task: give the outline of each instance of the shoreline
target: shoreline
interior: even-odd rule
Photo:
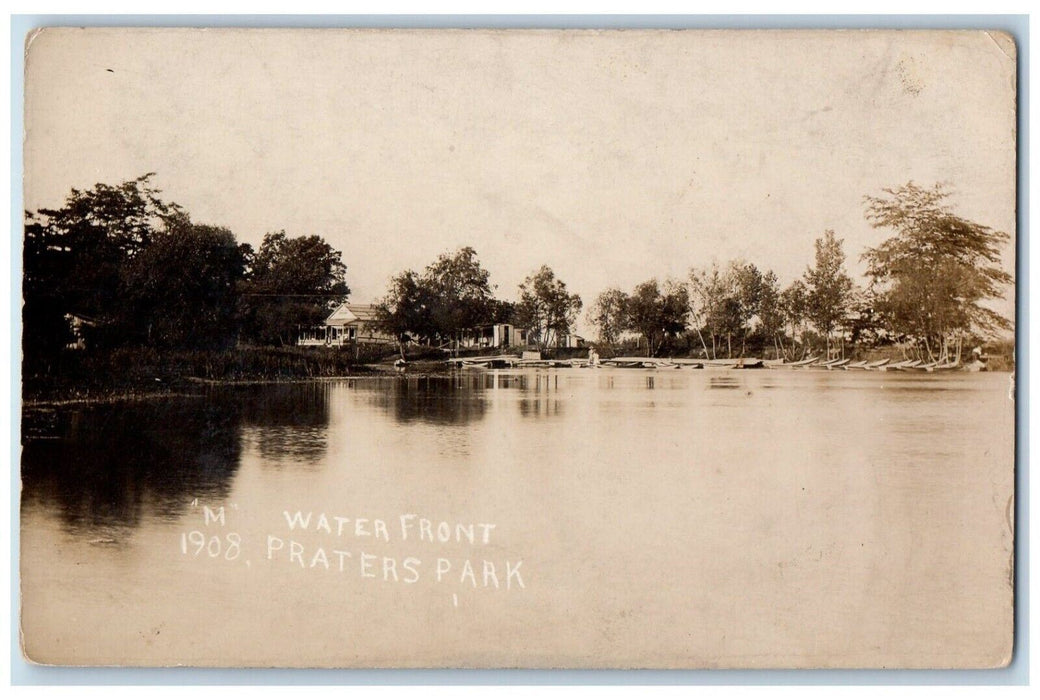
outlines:
[[[130,389],[106,391],[101,389],[96,395],[57,395],[50,397],[20,397],[21,411],[45,410],[80,405],[100,405],[146,401],[168,398],[201,398],[205,395],[201,390],[208,387],[236,387],[289,384],[301,384],[369,378],[405,378],[450,377],[452,372],[433,368],[424,368],[420,371],[402,372],[390,365],[358,365],[352,374],[334,374],[318,376],[262,377],[227,379],[214,379],[191,376],[176,379],[167,390]]]
[[[459,374],[459,370],[444,369],[441,362],[426,362],[420,361],[413,364],[423,366],[401,371],[391,365],[374,364],[368,365],[359,365],[354,373],[319,376],[281,377],[261,377],[234,379],[211,379],[199,377],[181,377],[167,390],[124,390],[107,392],[101,391],[97,395],[83,396],[72,395],[48,397],[20,398],[21,412],[44,411],[76,406],[106,405],[170,399],[204,398],[204,389],[214,387],[237,387],[313,383],[371,378],[425,379],[430,378],[449,378]],[[1014,370],[989,370],[990,374],[1014,374]]]

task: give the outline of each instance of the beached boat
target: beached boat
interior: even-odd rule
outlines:
[[[840,359],[835,361],[830,362],[825,365],[826,369],[830,370],[837,369],[843,369],[852,361],[849,359]]]
[[[641,368],[646,360],[648,359],[643,357],[616,357],[612,358],[599,360],[601,365],[617,367],[632,368]]]
[[[478,357],[464,357],[450,358],[446,361],[448,365],[457,368],[499,368],[510,367],[519,362],[520,358],[515,356],[480,356]]]
[[[863,360],[857,362],[846,365],[843,369],[850,370],[854,370],[867,369],[868,361]]]
[[[705,366],[703,360],[688,358],[673,358],[668,361],[673,364],[678,368],[697,369],[701,369]]]
[[[748,369],[765,367],[764,361],[758,358],[732,358],[728,359],[704,360],[700,361],[705,369]]]
[[[905,371],[910,370],[923,363],[921,360],[905,360],[900,362],[886,365],[880,367],[880,371],[892,371],[890,370]]]
[[[780,366],[787,368],[802,368],[811,366],[818,362],[820,356],[813,356],[813,357],[790,363],[786,363]]]
[[[757,358],[720,359],[672,358],[662,358],[630,357],[626,356],[600,360],[600,365],[617,367],[634,368],[661,369],[745,369],[756,368],[765,366],[765,362]]]
[[[599,361],[602,364],[616,367],[629,368],[652,368],[671,367],[675,365],[668,360],[664,359],[644,357],[629,357],[617,357]]]
[[[863,369],[870,371],[883,371],[884,367],[890,363],[890,358],[884,358],[886,359],[879,360],[866,364]]]

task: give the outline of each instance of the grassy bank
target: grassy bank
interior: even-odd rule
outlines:
[[[384,346],[363,346],[356,349],[320,347],[311,348],[289,347],[257,347],[243,346],[225,350],[161,351],[150,348],[124,348],[105,353],[69,351],[46,365],[27,362],[23,376],[23,400],[27,403],[54,403],[132,398],[144,395],[193,393],[201,382],[282,381],[353,375],[373,371],[369,366],[392,358],[392,350]]]

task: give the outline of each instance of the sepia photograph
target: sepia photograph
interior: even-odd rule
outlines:
[[[58,666],[413,669],[996,669],[1009,665],[1015,652],[1017,45],[1008,33],[981,30],[331,29],[44,27],[25,38],[18,596],[21,651],[28,663]]]

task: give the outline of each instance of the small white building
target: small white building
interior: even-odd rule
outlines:
[[[471,329],[465,332],[460,343],[461,347],[476,348],[498,348],[522,345],[526,344],[526,331],[511,324],[488,324]]]
[[[301,330],[297,345],[304,346],[339,346],[355,343],[372,343],[391,344],[396,343],[396,338],[382,329],[379,325],[377,307],[371,304],[342,303],[329,315],[321,326]]]
[[[583,337],[573,333],[569,333],[561,337],[560,340],[559,347],[570,348],[578,348],[585,347],[587,341]]]

